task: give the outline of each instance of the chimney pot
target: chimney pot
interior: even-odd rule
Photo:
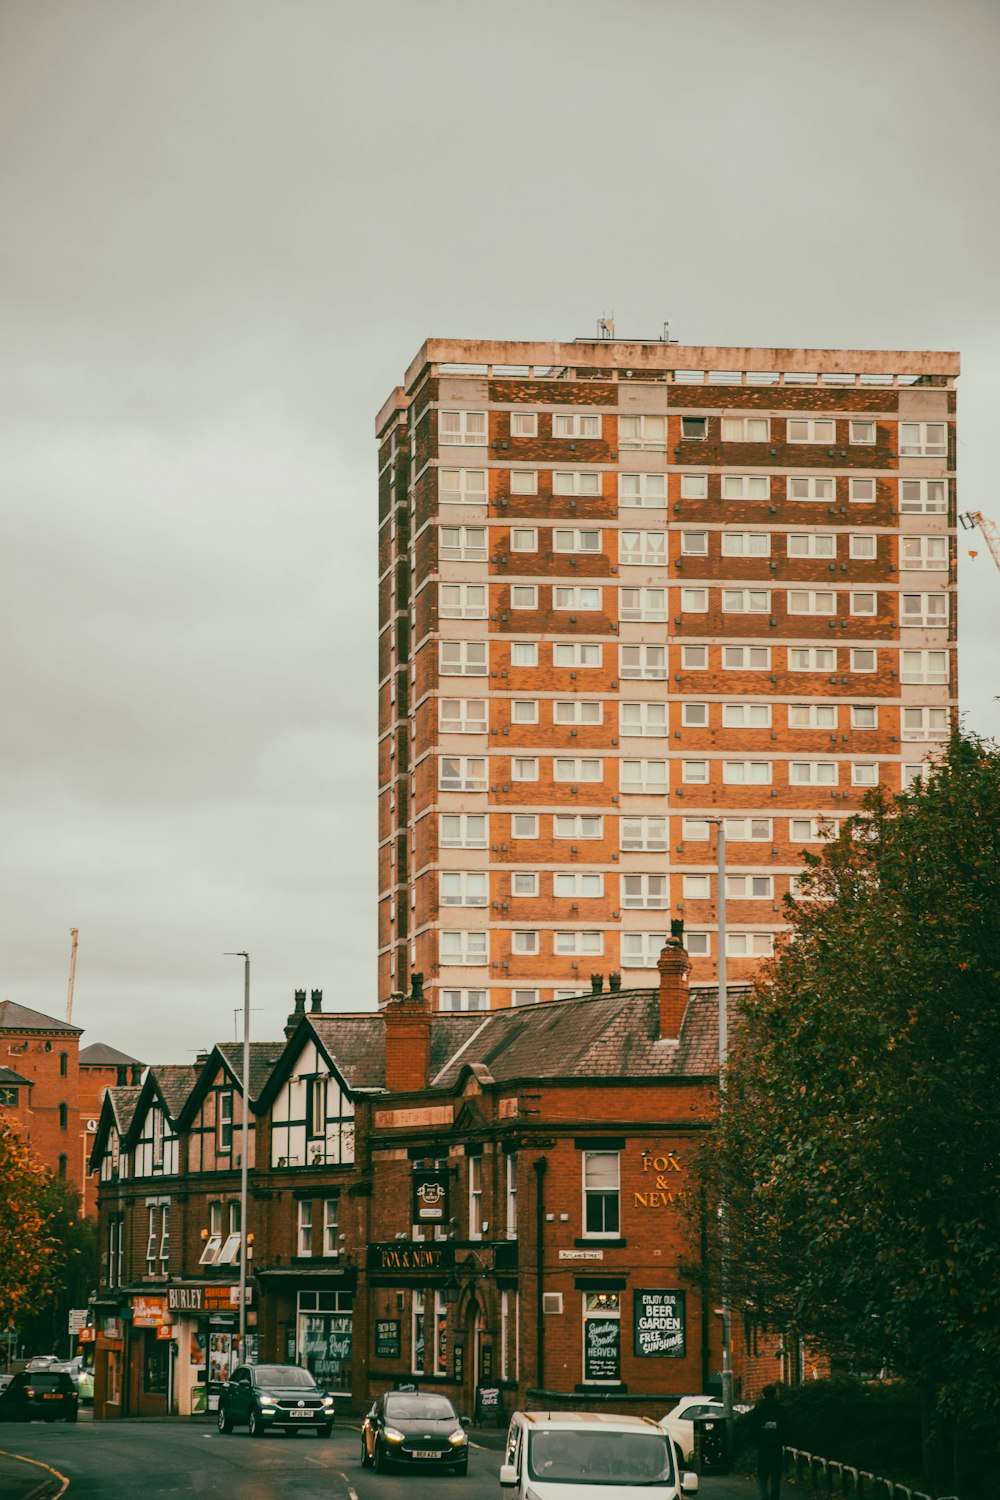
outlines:
[[[604,976],[601,974],[591,974],[591,982],[592,992],[595,996],[601,994],[603,991]]]
[[[131,1064],[131,1082],[133,1086],[137,1086],[141,1083],[142,1065],[138,1063]]]
[[[125,1064],[118,1064],[116,1072],[116,1082],[117,1086],[126,1086],[128,1083],[128,1066]]]
[[[322,989],[313,989],[311,992],[311,1014],[322,1014],[322,1003],[323,993]]]
[[[609,974],[609,992],[618,992],[621,988],[621,974],[618,970]]]

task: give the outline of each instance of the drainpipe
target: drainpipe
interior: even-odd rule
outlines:
[[[539,1391],[545,1389],[544,1354],[544,1281],[543,1272],[545,1211],[544,1180],[548,1164],[546,1156],[541,1156],[532,1163],[536,1176],[536,1324],[536,1380]]]

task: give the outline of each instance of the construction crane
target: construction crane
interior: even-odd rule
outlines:
[[[959,514],[958,518],[964,530],[971,530],[978,527],[989,549],[997,568],[1000,569],[1000,528],[994,521],[977,510]],[[976,556],[975,552],[969,555]]]
[[[78,942],[78,929],[74,927],[71,931],[71,948],[69,978],[66,1011],[66,1022],[71,1023],[72,1015]]]

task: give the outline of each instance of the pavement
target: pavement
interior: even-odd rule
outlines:
[[[0,1495],[5,1500],[52,1500],[62,1493],[62,1478],[43,1465],[20,1458],[0,1449]]]

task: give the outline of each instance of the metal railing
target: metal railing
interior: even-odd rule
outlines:
[[[809,1481],[815,1493],[838,1500],[935,1500],[928,1493],[858,1467],[789,1447],[784,1448],[785,1471],[798,1482]],[[940,1496],[936,1500],[959,1500],[954,1496]]]

